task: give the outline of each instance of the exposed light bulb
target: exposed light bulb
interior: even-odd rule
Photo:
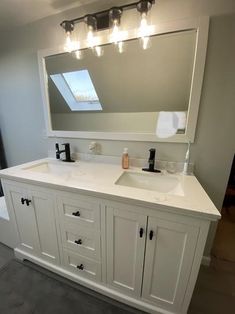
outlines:
[[[75,55],[78,60],[82,59],[82,51],[80,50],[76,50],[75,53]]]
[[[144,11],[141,15],[141,19],[140,26],[138,32],[138,37],[140,37],[142,41],[142,46],[145,51],[149,46],[150,42],[150,36],[152,32],[152,26],[149,26],[147,20],[147,13],[145,12]]]
[[[99,46],[97,46],[93,49],[95,49],[95,54],[99,57],[101,57],[104,53],[103,47]]]
[[[80,43],[79,41],[75,41],[71,39],[71,32],[67,32],[66,35],[66,39],[65,43],[64,48],[65,51],[71,53],[72,51],[79,50],[80,48]]]
[[[88,30],[87,39],[87,43],[89,48],[95,48],[93,47],[97,46],[98,41],[96,36],[94,36],[94,31],[92,26],[89,26]]]
[[[113,22],[113,26],[111,36],[110,35],[111,41],[115,44],[117,44],[118,43],[120,38],[120,34],[118,22],[119,21],[115,20]]]
[[[68,52],[72,52],[73,50],[73,46],[74,46],[72,41],[71,38],[71,32],[68,31],[66,34],[66,39],[65,43],[64,50]]]
[[[124,42],[122,41],[118,43],[118,49],[119,53],[123,53],[124,51]]]
[[[148,49],[149,47],[150,41],[150,37],[143,37],[142,40],[142,46],[144,50]]]
[[[113,23],[112,34],[111,32],[110,38],[110,42],[114,43],[117,47],[119,52],[121,53],[123,52],[124,42],[123,42],[128,36],[127,37],[128,33],[125,31],[120,31],[120,29],[119,25],[118,20],[114,20]]]

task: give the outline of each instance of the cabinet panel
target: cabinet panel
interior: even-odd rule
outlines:
[[[145,266],[144,271],[143,290],[142,294],[143,298],[158,304],[172,310],[178,310],[182,304],[186,289],[191,269],[196,245],[197,237],[199,231],[198,227],[191,226],[170,221],[149,217],[148,226],[148,234],[146,247]],[[151,236],[150,232],[152,232],[152,240]]]
[[[100,229],[100,209],[99,204],[92,200],[92,198],[88,197],[85,200],[84,197],[78,198],[75,197],[74,194],[71,194],[71,197],[63,197],[63,196],[58,198],[58,202],[60,217],[61,222],[65,222],[84,225],[82,226],[89,228]]]
[[[91,280],[100,281],[101,281],[101,266],[100,262],[94,261],[83,256],[78,255],[71,252],[67,250],[64,250],[64,258],[66,267],[68,267],[70,271],[72,271],[78,275],[81,276],[85,277]]]
[[[59,251],[57,238],[56,223],[54,212],[54,197],[43,190],[34,186],[14,182],[10,184],[5,185],[6,196],[8,200],[8,204],[15,213],[17,226],[19,237],[19,248],[53,263],[59,263]],[[22,197],[24,201],[22,205]]]
[[[61,227],[61,232],[63,244],[63,246],[73,250],[77,253],[88,257],[96,259],[100,259],[100,232],[94,229],[95,230],[86,228],[72,224],[64,223]]]
[[[107,280],[108,284],[128,294],[136,296],[140,296],[141,288],[143,267],[145,243],[145,234],[147,218],[145,215],[141,215],[136,213],[118,209],[111,208],[107,208]],[[143,234],[141,238],[139,233],[141,228],[143,229]]]
[[[32,190],[31,193],[32,207],[34,208],[36,216],[36,220],[38,228],[39,244],[40,248],[40,252],[43,257],[51,262],[57,262],[59,259],[59,254],[56,228],[54,212],[54,200],[49,194]]]
[[[20,243],[20,247],[25,250],[31,253],[33,252],[39,254],[39,246],[37,226],[34,209],[31,204],[29,207],[21,203],[21,197],[25,198],[29,196],[27,196],[27,190],[17,186],[6,185],[5,188],[6,193],[6,197],[8,197],[8,202],[15,212]]]

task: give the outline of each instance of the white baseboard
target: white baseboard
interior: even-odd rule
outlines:
[[[211,261],[211,257],[209,256],[203,256],[202,259],[201,264],[205,266],[210,266]]]

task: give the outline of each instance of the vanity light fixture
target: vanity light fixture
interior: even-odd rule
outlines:
[[[147,15],[152,6],[155,2],[155,0],[143,0],[127,4],[117,7],[113,7],[110,9],[102,11],[76,18],[72,20],[66,20],[60,23],[61,27],[65,30],[66,36],[66,40],[64,48],[66,52],[75,52],[76,57],[80,59],[82,54],[80,50],[80,42],[72,40],[71,36],[76,24],[84,21],[87,26],[87,44],[89,48],[91,48],[98,57],[103,55],[103,47],[100,46],[99,37],[97,36],[97,32],[103,30],[111,28],[111,33],[109,37],[110,42],[118,46],[118,50],[121,54],[123,52],[124,42],[127,38],[127,31],[121,30],[121,18],[124,10],[132,9],[136,9],[141,15],[141,21],[138,33],[138,37],[140,37],[142,41],[143,45],[143,49],[148,48],[149,43],[149,39],[151,32],[152,27],[148,25],[147,20]]]
[[[65,43],[64,50],[68,52],[72,52],[74,47],[73,40],[72,42],[71,36],[72,32],[74,29],[74,23],[70,21],[63,21],[61,24],[61,25],[64,29],[66,34],[66,39]]]
[[[99,57],[103,55],[103,48],[98,45],[99,44],[99,40],[97,36],[96,37],[97,25],[97,20],[96,16],[92,15],[89,14],[84,17],[84,20],[87,25],[88,32],[87,33],[87,42],[88,48],[90,48],[94,50],[95,54]]]
[[[111,42],[115,44],[118,48],[118,50],[121,54],[123,51],[123,45],[124,45],[123,41],[125,38],[125,32],[120,31],[121,17],[123,11],[121,8],[117,7],[114,7],[110,9],[109,14],[110,24],[112,28],[111,30],[110,41]]]
[[[139,25],[138,36],[140,38],[142,42],[142,46],[144,50],[148,48],[150,44],[150,36],[152,32],[152,27],[149,25],[148,24],[147,16],[152,6],[152,2],[149,0],[141,0],[137,5],[137,11],[140,12],[141,16],[140,27]]]
[[[87,43],[89,48],[93,48],[95,47],[97,43],[96,42],[97,38],[96,40],[95,32],[97,29],[97,21],[95,16],[91,15],[86,15],[84,19],[85,24],[86,22],[87,28]]]

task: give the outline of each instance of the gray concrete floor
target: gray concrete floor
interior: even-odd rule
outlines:
[[[0,268],[1,268],[7,264],[14,256],[13,250],[4,245],[0,243]]]
[[[213,259],[210,267],[202,266],[200,270],[197,282],[193,295],[189,309],[188,314],[235,314],[235,263],[223,261],[217,259]],[[0,268],[7,264],[14,256],[13,251],[4,245],[0,244]]]

